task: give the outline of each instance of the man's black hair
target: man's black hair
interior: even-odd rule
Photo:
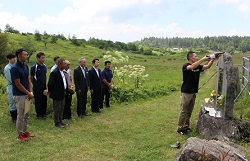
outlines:
[[[66,59],[60,58],[58,60],[58,65],[62,64],[65,60]]]
[[[104,62],[104,65],[107,65],[109,62],[111,65],[111,61],[108,60]]]
[[[8,53],[6,56],[7,59],[11,59],[16,57],[16,55],[12,53]]]
[[[38,52],[40,53],[37,53],[36,58],[41,58],[39,57],[44,56],[46,55],[42,52]]]
[[[97,58],[93,59],[92,63],[94,64],[96,61],[100,61],[98,60],[100,59]]]
[[[193,51],[189,51],[187,55],[187,59],[189,62],[190,58],[191,57],[192,57],[195,52]]]
[[[16,54],[16,57],[19,57],[17,56],[23,52],[23,51],[27,51],[22,48],[21,48],[17,50],[15,54]]]
[[[54,62],[58,60],[60,57],[59,56],[55,56],[54,58]]]

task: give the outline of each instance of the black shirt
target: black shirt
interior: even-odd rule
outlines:
[[[181,92],[184,93],[196,93],[198,92],[198,88],[199,82],[200,73],[202,70],[203,66],[201,65],[200,65],[194,69],[192,70],[187,70],[187,66],[192,64],[188,63],[185,63],[187,64],[184,64],[182,68],[183,76],[183,83],[181,88]]]
[[[46,66],[45,64],[41,65],[37,63],[33,65],[30,70],[30,75],[33,76],[33,87],[42,88],[46,88],[46,73],[47,71]]]
[[[106,79],[108,83],[111,83],[111,81],[113,77],[112,70],[104,68],[101,74],[102,75],[102,79]],[[102,80],[102,88],[108,88],[108,87]]]
[[[15,96],[26,95],[28,95],[24,93],[18,89],[14,81],[14,80],[19,79],[20,79],[20,83],[25,87],[25,89],[29,91],[29,85],[28,78],[29,72],[27,64],[23,63],[23,65],[18,59],[17,61],[11,68],[11,77],[13,84],[13,89],[12,87],[14,97]]]

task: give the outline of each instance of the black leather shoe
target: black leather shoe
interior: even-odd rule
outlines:
[[[59,128],[64,128],[65,126],[60,123],[55,124],[55,126]]]
[[[68,124],[61,122],[60,124],[64,126],[68,125]]]

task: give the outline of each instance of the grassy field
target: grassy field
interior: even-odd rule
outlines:
[[[16,140],[17,136],[15,126],[10,120],[7,102],[7,96],[2,92],[0,98],[0,146],[0,160],[85,160],[89,161],[118,160],[135,160],[150,161],[154,160],[159,161],[163,160],[172,161],[179,150],[169,146],[180,140],[182,146],[190,136],[198,136],[195,130],[187,136],[183,136],[176,133],[177,124],[179,113],[179,107],[180,87],[182,80],[181,66],[186,62],[185,55],[176,55],[152,56],[136,55],[125,53],[130,57],[129,64],[137,64],[144,65],[149,76],[143,87],[165,86],[172,85],[179,89],[166,96],[162,96],[155,98],[142,99],[132,102],[120,103],[122,104],[111,102],[111,108],[103,109],[100,114],[91,113],[89,103],[87,109],[92,116],[81,118],[76,117],[76,100],[74,95],[72,109],[74,120],[66,121],[69,125],[63,129],[55,128],[53,122],[52,108],[50,102],[48,109],[49,114],[47,120],[36,120],[35,115],[34,105],[32,105],[32,110],[29,122],[29,131],[37,136],[24,143]],[[58,42],[56,46],[51,45],[45,50],[40,42],[36,45],[47,54],[46,63],[49,69],[53,64],[52,60],[53,56],[58,55],[70,60],[72,65],[72,70],[77,64],[77,59],[82,55],[87,58],[89,68],[91,59],[98,56],[100,59],[105,51],[100,50],[89,46],[83,48],[71,46],[65,42]],[[201,88],[197,97],[195,106],[191,121],[191,128],[195,129],[197,115],[199,111],[200,105],[204,103],[204,98],[209,97],[211,92],[214,88],[214,79],[212,79]],[[200,85],[206,82],[209,77],[215,72],[215,66],[201,75]],[[240,65],[242,55],[236,55],[234,59]],[[239,143],[247,149],[250,150],[250,143]],[[3,79],[0,77],[0,86],[3,86]],[[36,62],[32,56],[30,64]],[[13,43],[17,43],[17,39],[13,39]]]

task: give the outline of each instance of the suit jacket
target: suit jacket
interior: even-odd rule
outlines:
[[[90,86],[90,90],[95,90],[93,91],[98,90],[102,89],[101,88],[101,70],[99,69],[98,68],[99,78],[94,68],[92,67],[89,71]]]
[[[67,85],[66,91],[64,88],[63,78],[62,77],[58,67],[57,68],[53,70],[50,74],[50,75],[48,83],[48,91],[50,94],[50,98],[54,99],[52,100],[56,100],[58,101],[63,100],[65,96],[65,91],[67,95],[68,91],[68,84],[66,80]],[[64,78],[66,79],[66,77]]]
[[[84,76],[81,68],[80,66],[74,69],[74,77],[75,89],[76,93],[78,90],[85,91],[87,92],[89,85],[89,78],[88,69],[86,66],[84,70],[85,72],[85,78]]]

